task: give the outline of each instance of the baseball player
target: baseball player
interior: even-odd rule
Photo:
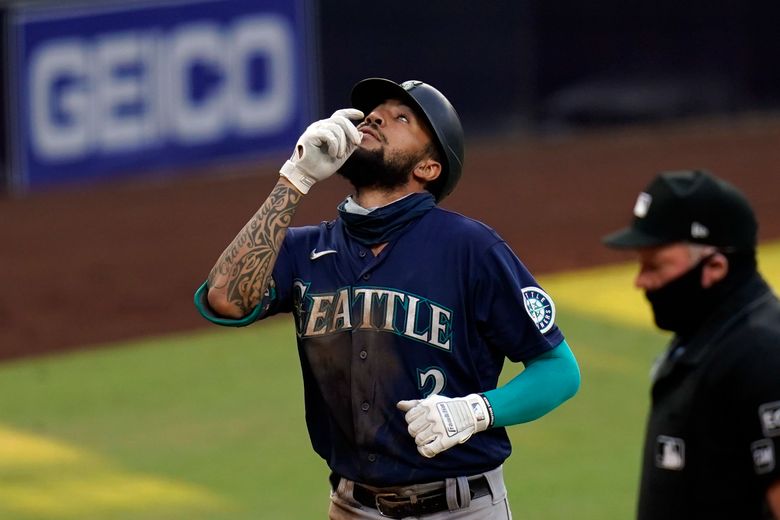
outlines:
[[[351,93],[352,106],[310,125],[301,136],[270,195],[225,250],[194,298],[204,317],[220,325],[242,326],[284,311],[294,314],[304,384],[307,424],[313,447],[331,469],[330,518],[511,518],[501,468],[511,449],[505,426],[531,421],[549,412],[576,393],[580,380],[578,365],[555,321],[555,304],[500,237],[486,225],[437,206],[456,187],[463,169],[463,132],[457,112],[437,89],[420,81],[395,82],[377,77],[357,82]],[[337,172],[349,180],[356,191],[339,205],[337,219],[314,226],[290,227],[292,216],[311,187]],[[503,387],[495,388],[505,358],[525,365],[524,371]]]

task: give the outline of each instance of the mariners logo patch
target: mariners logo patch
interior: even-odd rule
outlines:
[[[774,437],[780,435],[780,401],[761,404],[758,411],[761,422],[763,432],[765,437]]]
[[[549,295],[538,287],[527,287],[522,289],[525,307],[528,314],[542,333],[548,332],[553,326],[555,318],[555,307],[553,302]]]

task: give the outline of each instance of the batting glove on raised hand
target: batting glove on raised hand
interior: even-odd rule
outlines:
[[[405,412],[405,419],[408,424],[408,432],[415,440],[419,454],[430,458],[458,444],[464,443],[475,433],[486,430],[492,424],[489,401],[480,394],[471,394],[461,398],[450,398],[434,394],[425,399],[403,401],[397,402],[397,408]]]
[[[364,118],[364,114],[356,109],[342,109],[337,111],[329,118],[317,121],[308,126],[298,140],[294,151],[290,159],[280,168],[280,174],[289,180],[301,193],[306,194],[312,185],[333,175],[343,164],[360,143],[362,136],[355,126],[350,120],[360,120]]]

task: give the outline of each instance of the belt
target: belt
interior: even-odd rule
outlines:
[[[386,493],[374,491],[355,482],[353,493],[353,498],[361,505],[375,509],[383,516],[396,519],[408,517],[415,517],[432,514],[449,510],[445,488],[415,495],[405,496],[394,493]],[[492,492],[484,475],[469,481],[470,494],[472,499],[488,495]]]

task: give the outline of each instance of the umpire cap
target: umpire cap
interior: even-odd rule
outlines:
[[[633,211],[634,217],[630,226],[604,237],[603,242],[608,246],[615,248],[631,249],[658,246],[679,241],[711,245],[726,251],[746,251],[755,249],[757,240],[757,222],[751,206],[743,194],[732,185],[704,171],[674,171],[660,173],[638,196]]]
[[[461,176],[464,157],[464,134],[459,117],[454,108],[443,94],[432,86],[418,80],[410,80],[399,84],[385,78],[367,78],[354,85],[351,94],[352,105],[366,114],[389,99],[398,99],[411,107],[417,114],[421,115],[434,132],[436,144],[442,157],[442,171],[440,177],[428,187],[438,203],[453,191]]]

